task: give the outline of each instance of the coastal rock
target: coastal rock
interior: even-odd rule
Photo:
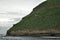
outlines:
[[[20,22],[16,24],[11,28],[7,31],[7,35],[12,36],[40,36],[44,35],[47,36],[45,35],[54,36],[54,35],[58,36],[56,35],[60,36],[59,34],[60,32],[60,0],[48,0],[46,1],[41,4],[40,4],[36,7],[35,7],[31,13],[23,18]]]

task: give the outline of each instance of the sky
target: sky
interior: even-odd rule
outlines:
[[[22,20],[22,18],[29,14],[33,9],[35,7],[41,3],[47,0],[38,0],[38,1],[37,0],[0,0],[0,28],[5,28],[6,29],[6,27],[9,28],[13,26],[13,24],[15,24],[18,23],[20,20]],[[0,32],[1,33],[1,31]],[[0,29],[1,30],[1,29]]]

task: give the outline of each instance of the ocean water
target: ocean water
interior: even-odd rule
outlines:
[[[0,36],[0,40],[60,40],[60,37],[47,37],[49,36],[45,37],[28,37],[27,36],[21,37],[17,37],[7,36],[3,37],[5,36]]]

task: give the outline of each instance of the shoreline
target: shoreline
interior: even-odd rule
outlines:
[[[24,34],[22,35],[18,34],[20,35],[15,34],[11,35],[13,34],[7,35],[5,36],[14,36],[15,38],[15,36],[19,37],[22,36],[23,37],[24,36],[35,37],[47,36],[51,36],[54,37],[52,36],[59,37],[60,37],[60,33],[35,33],[37,34],[34,33],[32,34]]]
[[[6,36],[29,36],[34,37],[47,36],[60,36],[60,31],[58,30],[18,30],[14,31],[10,31],[12,32],[8,31],[7,32]]]

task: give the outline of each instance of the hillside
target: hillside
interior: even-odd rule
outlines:
[[[12,28],[7,31],[7,35],[19,36],[22,35],[35,35],[39,34],[40,36],[40,33],[52,33],[50,34],[60,33],[60,0],[46,0],[48,1],[44,2],[33,9],[33,11],[28,15],[23,18],[19,23],[15,24]]]

